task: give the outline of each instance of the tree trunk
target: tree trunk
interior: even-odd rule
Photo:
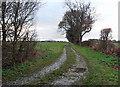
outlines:
[[[5,12],[6,6],[6,2],[2,2],[2,23],[3,21],[2,26],[2,32],[3,36],[2,34],[3,37],[2,41],[5,42],[6,40],[6,36],[5,23]]]
[[[79,44],[81,47],[82,41],[82,37],[83,37],[80,33],[79,40]]]
[[[6,6],[6,2],[2,2],[2,58],[4,59],[6,56],[6,36],[5,23],[5,12]]]

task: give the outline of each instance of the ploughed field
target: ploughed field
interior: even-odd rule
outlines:
[[[34,58],[30,61],[27,61],[21,65],[9,67],[6,67],[2,72],[2,77],[3,85],[117,85],[118,83],[118,69],[120,68],[117,68],[118,64],[118,57],[116,57],[104,54],[100,52],[93,51],[93,50],[87,47],[83,47],[69,43],[65,42],[38,42],[36,48],[36,58]]]

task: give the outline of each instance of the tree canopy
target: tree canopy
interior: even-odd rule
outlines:
[[[93,7],[91,7],[91,3],[90,2],[86,4],[85,3],[74,1],[76,2],[72,2],[68,0],[65,3],[65,4],[68,8],[70,10],[66,11],[66,12],[63,17],[62,21],[60,21],[59,25],[58,23],[58,28],[63,30],[66,31],[66,36],[69,41],[76,44],[81,44],[83,36],[87,33],[91,31],[93,23],[94,24],[96,20],[95,13],[95,11]]]

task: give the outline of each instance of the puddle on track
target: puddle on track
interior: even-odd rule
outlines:
[[[62,64],[64,64],[64,63],[66,60],[66,47],[64,47],[63,52],[63,53],[59,59],[54,63],[48,66],[43,68],[43,69],[38,72],[34,74],[30,77],[26,77],[22,78],[22,77],[14,81],[11,81],[7,83],[3,83],[3,85],[22,85],[27,83],[31,83],[38,80],[39,79],[44,77],[45,75],[50,73],[55,70],[59,69]]]
[[[83,80],[87,77],[83,74],[88,73],[88,69],[85,60],[84,62],[84,58],[78,54],[77,53],[75,50],[71,48],[72,50],[76,55],[76,64],[72,65],[74,66],[68,70],[68,72],[62,74],[64,75],[60,76],[60,79],[58,79],[52,82],[51,85],[71,85],[75,82],[81,79],[82,79],[81,83],[78,85],[82,85],[83,84]]]

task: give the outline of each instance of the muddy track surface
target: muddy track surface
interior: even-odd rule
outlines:
[[[81,79],[81,81],[79,85],[83,85],[83,82],[86,77],[85,73],[88,73],[88,69],[86,65],[86,62],[85,62],[83,57],[78,54],[75,50],[71,48],[71,49],[76,55],[76,62],[73,66],[73,67],[68,70],[68,72],[62,74],[64,75],[60,76],[60,79],[58,79],[52,82],[51,85],[71,85],[77,81]]]
[[[20,78],[14,81],[11,81],[7,83],[3,83],[3,85],[21,85],[29,83],[31,83],[38,80],[39,79],[44,77],[45,75],[50,73],[54,71],[55,70],[59,69],[62,64],[64,64],[64,63],[66,60],[66,47],[64,47],[63,52],[63,53],[59,59],[54,63],[46,67],[45,67],[41,70],[36,73],[35,72],[32,76],[28,77]]]

